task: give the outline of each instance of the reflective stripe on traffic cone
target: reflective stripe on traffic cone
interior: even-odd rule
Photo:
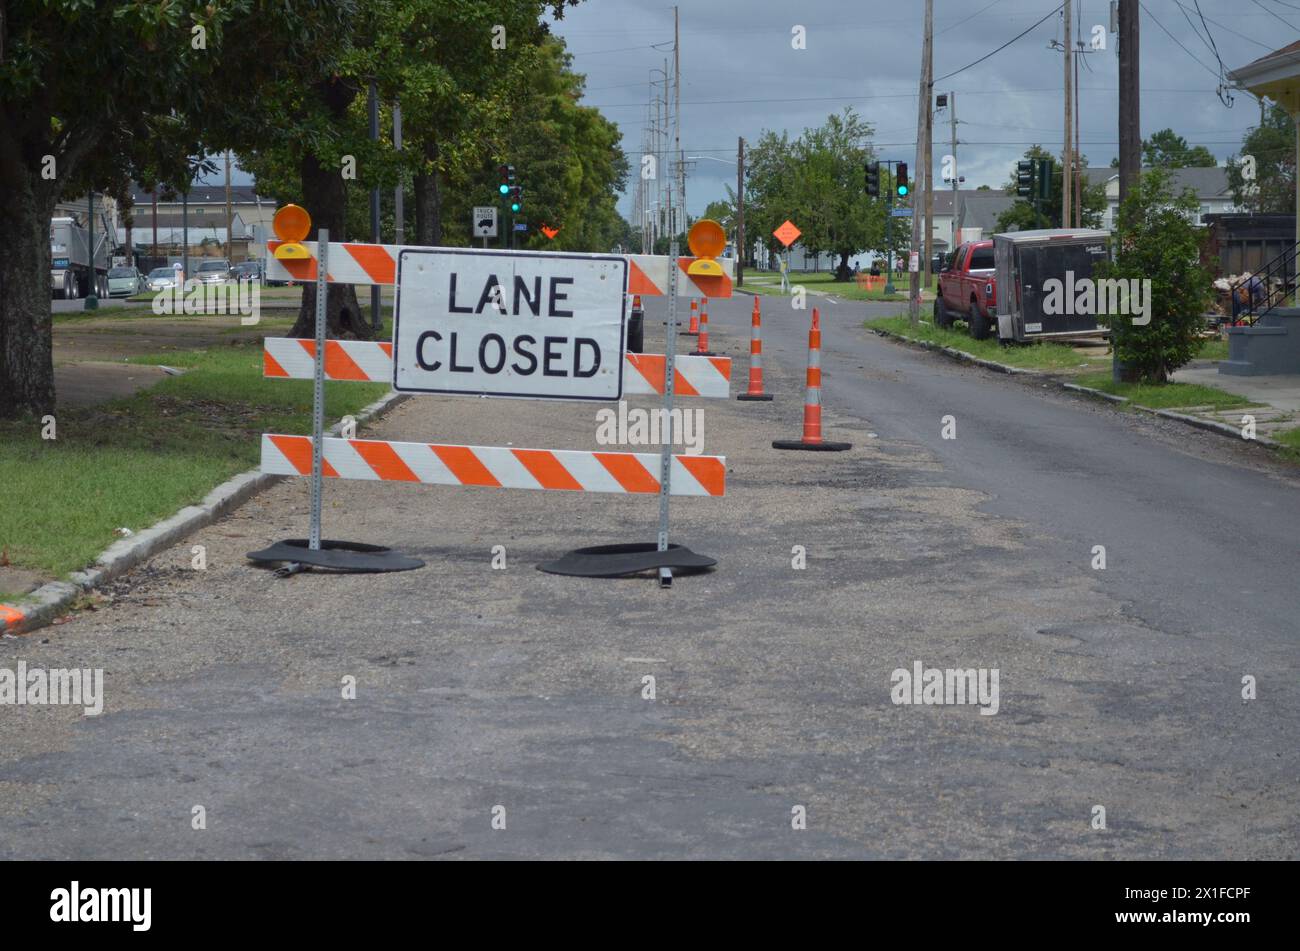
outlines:
[[[806,393],[804,410],[803,439],[799,441],[773,441],[774,449],[839,452],[851,449],[851,444],[823,441],[821,431],[821,412],[822,408],[820,352],[821,346],[821,334],[818,310],[814,308],[809,336],[809,354],[806,378]]]
[[[697,328],[698,334],[697,350],[693,354],[697,356],[716,356],[709,348],[708,314],[707,309],[708,299],[704,297],[701,304],[699,320]]]
[[[751,350],[748,392],[736,398],[741,401],[773,401],[773,396],[764,392],[764,382],[762,360],[761,312],[759,299],[755,296],[751,321]]]

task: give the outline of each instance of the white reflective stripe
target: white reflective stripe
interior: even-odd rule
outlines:
[[[272,441],[269,435],[263,434],[262,439],[262,471],[275,474],[295,475],[299,474],[297,470]]]
[[[326,439],[323,444],[323,456],[339,474],[340,478],[378,481],[380,477],[356,450],[347,439]]]
[[[574,459],[562,459],[565,468],[582,487],[584,491],[620,494],[624,494],[625,490],[593,454],[575,455]]]
[[[532,474],[514,454],[511,448],[482,447],[472,446],[470,449],[484,466],[504,488],[538,489],[542,486]]]
[[[680,456],[674,454],[671,465],[672,467],[671,474],[673,494],[681,496],[708,496],[708,492],[681,461]]]
[[[426,444],[393,442],[389,444],[397,455],[423,483],[434,484],[458,485],[459,481],[430,447]]]

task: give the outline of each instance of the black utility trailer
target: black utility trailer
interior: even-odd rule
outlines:
[[[1022,342],[1039,338],[1105,335],[1109,331],[1099,326],[1095,314],[1052,313],[1053,308],[1043,307],[1049,296],[1044,285],[1049,281],[1070,282],[1091,281],[1095,263],[1108,259],[1110,235],[1105,231],[1086,229],[1053,229],[994,234],[997,322],[999,340]]]

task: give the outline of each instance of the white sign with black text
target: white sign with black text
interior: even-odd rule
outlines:
[[[493,206],[476,206],[473,210],[473,216],[472,220],[474,236],[482,238],[498,237],[498,209]]]
[[[394,333],[394,387],[397,391],[583,401],[616,401],[622,398],[626,317],[627,259],[615,256],[449,249],[405,249],[399,254]]]

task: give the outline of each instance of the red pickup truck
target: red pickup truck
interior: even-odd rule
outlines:
[[[987,339],[996,325],[996,292],[994,246],[992,240],[960,244],[946,262],[938,278],[939,290],[935,303],[934,317],[936,326],[949,329],[958,318],[967,321],[970,335],[975,339]]]

